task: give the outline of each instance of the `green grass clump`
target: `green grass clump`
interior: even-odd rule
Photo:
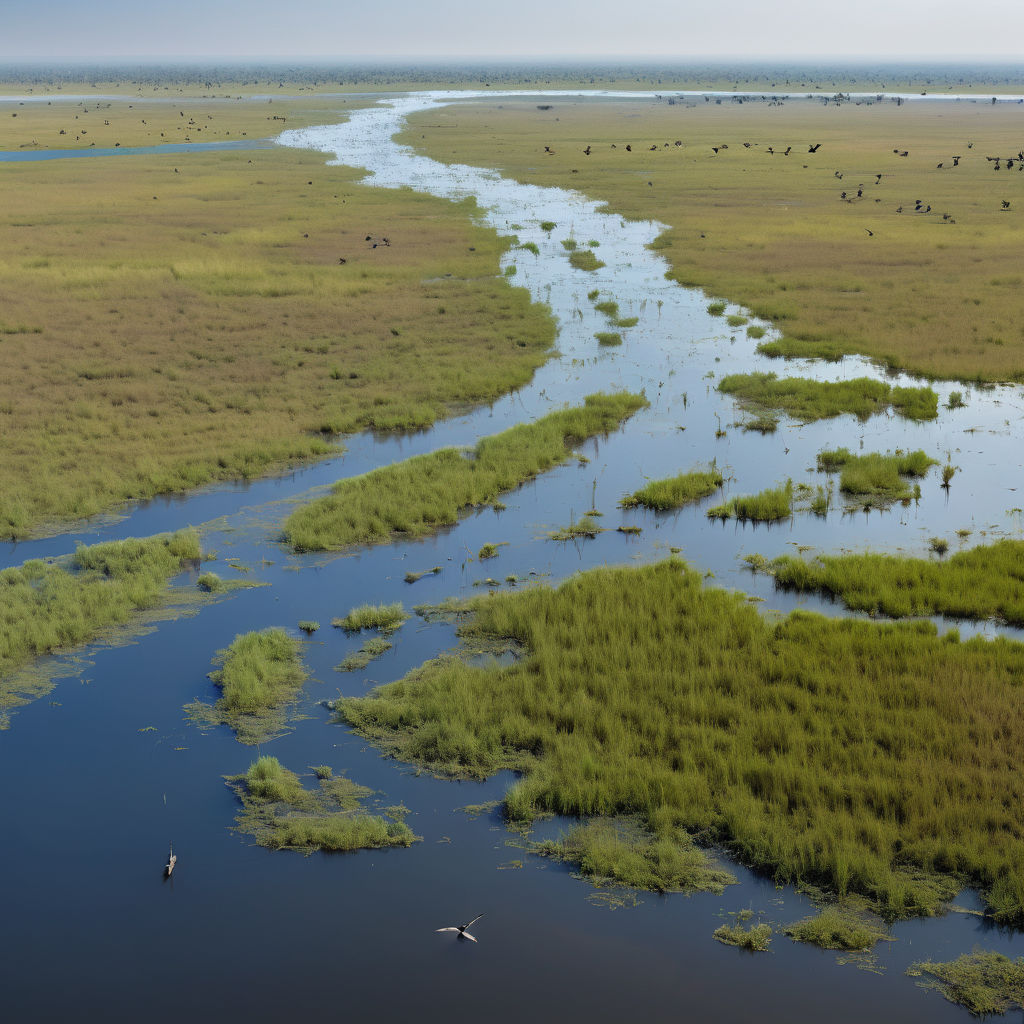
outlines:
[[[1024,542],[1009,539],[959,552],[941,563],[934,560],[869,553],[817,557],[813,561],[785,555],[769,563],[777,585],[787,589],[822,592],[842,601],[849,609],[898,618],[913,616],[937,615],[981,621],[992,618],[1024,628]]]
[[[923,477],[937,461],[921,450],[891,454],[870,453],[856,456],[844,448],[819,452],[817,459],[818,470],[829,472],[841,470],[840,491],[856,500],[858,504],[887,505],[896,500],[909,499],[912,493],[906,477]]]
[[[606,300],[601,302],[595,303],[595,309],[599,312],[610,318],[616,317],[618,313],[619,307],[617,302],[613,300]]]
[[[422,571],[407,571],[404,576],[405,583],[414,583],[426,576],[439,574],[442,570],[440,566],[436,566],[428,570]]]
[[[308,634],[312,634],[320,629],[320,623],[313,620],[300,620],[297,625],[298,629]]]
[[[848,349],[840,343],[823,339],[805,340],[784,337],[759,344],[755,349],[758,353],[767,357],[789,359],[797,358],[820,359],[831,362],[838,362],[848,353]],[[751,335],[758,338],[762,335]]]
[[[572,239],[565,239],[561,241],[561,244],[565,250],[571,252],[577,250],[577,244],[576,240]]]
[[[738,858],[783,882],[811,883],[840,897],[857,893],[886,917],[935,912],[964,885],[978,887],[997,921],[1024,921],[1024,859],[1019,831],[1019,765],[1024,757],[1024,734],[1006,725],[1024,716],[1024,645],[1004,639],[952,642],[929,623],[885,624],[799,612],[767,621],[739,594],[703,585],[701,575],[673,559],[650,567],[591,570],[553,589],[543,586],[490,594],[467,604],[459,629],[467,644],[504,637],[523,652],[513,664],[479,665],[451,655],[433,660],[367,697],[339,700],[339,714],[358,732],[397,756],[439,774],[481,778],[507,768],[522,775],[505,793],[505,814],[522,822],[544,812],[584,817],[635,816],[654,837],[671,838],[678,827],[721,844]]]
[[[758,325],[752,325],[747,327],[746,334],[749,337],[756,340],[762,338],[766,332],[766,328]]]
[[[621,334],[614,332],[596,332],[594,336],[602,346],[620,346],[623,340]]]
[[[621,421],[649,403],[642,396],[620,393],[588,395],[583,406],[554,412],[533,423],[516,426],[500,434],[481,440],[470,453],[452,447],[410,459],[337,483],[330,494],[295,511],[287,519],[284,532],[288,542],[298,551],[335,550],[349,545],[387,542],[395,533],[410,537],[422,536],[439,527],[454,524],[466,509],[485,504],[569,458],[568,446],[616,428]]]
[[[199,575],[196,581],[197,587],[207,593],[218,593],[224,591],[226,587],[224,582],[219,575],[211,571],[207,571]]]
[[[234,730],[240,742],[252,745],[263,742],[284,729],[286,708],[295,702],[308,674],[302,663],[300,642],[292,638],[281,627],[238,635],[228,648],[218,652],[214,660],[221,668],[210,673],[210,679],[223,693],[213,706],[196,701],[186,708],[193,720],[202,725],[226,724]]]
[[[554,230],[557,225],[556,222],[550,221],[541,221],[540,224],[541,229],[546,232],[550,232]]]
[[[639,321],[639,316],[632,316],[630,317],[614,317],[611,321],[614,326],[623,329],[630,328],[636,326]]]
[[[558,541],[568,541],[583,538],[592,539],[605,530],[592,515],[587,514],[569,525],[551,533],[550,539]]]
[[[660,892],[704,891],[719,892],[736,880],[731,874],[714,866],[703,851],[697,849],[686,832],[678,828],[660,836],[653,834],[632,822],[606,819],[596,819],[575,827],[558,840],[549,840],[537,846],[536,852],[577,866],[580,876],[597,886],[617,885]]]
[[[168,581],[182,570],[182,562],[200,559],[199,536],[193,529],[144,539],[131,539],[78,547],[74,554],[53,563],[37,559],[0,571],[0,721],[6,721],[6,710],[24,702],[12,672],[38,657],[82,645],[101,636],[107,629],[131,621],[135,616],[163,605],[169,596]]]
[[[482,546],[478,553],[478,560],[485,560],[497,557],[499,545],[495,543],[489,542]]]
[[[532,241],[520,244],[519,248],[526,250],[539,257],[539,248],[537,244]]]
[[[738,923],[733,925],[723,924],[713,932],[713,938],[725,944],[735,946],[753,952],[768,951],[773,930],[770,924],[762,923],[748,927]]]
[[[382,638],[371,638],[364,643],[356,653],[348,656],[335,667],[335,671],[344,672],[360,671],[378,657],[385,653],[393,646],[391,642]]]
[[[709,495],[722,486],[723,476],[716,468],[705,471],[697,471],[658,481],[652,481],[644,487],[623,498],[619,505],[624,508],[642,506],[658,511],[664,511],[678,508]]]
[[[707,311],[711,316],[722,316],[727,306],[725,301],[716,300],[708,304]]]
[[[744,420],[739,424],[745,432],[758,432],[762,434],[773,433],[777,430],[779,421],[777,417],[769,413],[762,413]]]
[[[737,314],[731,314],[726,319],[727,324],[731,327],[736,327],[745,326],[749,321],[747,317]]]
[[[265,756],[252,763],[245,774],[227,777],[228,783],[242,802],[243,809],[237,818],[237,830],[254,838],[258,844],[273,849],[349,851],[360,849],[410,845],[418,839],[403,821],[370,814],[363,810],[363,801],[373,792],[342,776],[335,776],[329,766],[319,766],[313,770],[319,781],[319,791],[306,790],[297,775],[281,765],[277,758]]]
[[[378,629],[385,633],[391,633],[398,629],[410,616],[405,611],[400,601],[390,604],[373,605],[367,604],[352,608],[345,617],[332,619],[332,626],[351,632],[356,632],[366,629]]]
[[[793,496],[792,480],[788,480],[784,486],[767,489],[754,495],[736,497],[721,505],[713,507],[707,511],[707,517],[725,519],[734,517],[742,521],[756,521],[760,522],[775,521],[787,518],[792,514]]]
[[[923,983],[923,987],[935,988],[950,1002],[963,1006],[976,1016],[1007,1013],[1011,1010],[1024,1008],[1024,956],[1013,960],[993,951],[976,951],[970,954],[965,954],[950,962],[920,962],[913,964],[907,973],[912,976],[929,975],[929,980]]]
[[[965,407],[966,403],[964,401],[962,392],[958,391],[951,391],[948,400],[946,404],[946,408],[951,410],[959,408]]]
[[[569,258],[569,262],[572,267],[579,270],[590,271],[595,271],[605,266],[604,262],[598,259],[590,249],[578,249],[570,253]]]
[[[928,419],[937,416],[937,394],[929,388],[891,388],[888,384],[868,378],[859,378],[835,383],[814,381],[802,378],[781,378],[769,373],[727,375],[719,383],[718,388],[721,392],[733,395],[742,403],[759,407],[777,409],[805,422],[851,413],[862,419],[885,410],[891,405],[907,418]]]
[[[813,944],[825,949],[835,949],[849,951],[866,951],[887,936],[885,930],[863,915],[837,907],[829,907],[817,914],[785,927],[785,933],[796,941]]]

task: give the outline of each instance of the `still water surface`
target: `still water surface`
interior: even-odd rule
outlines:
[[[363,672],[341,675],[332,668],[361,642],[325,625],[357,603],[402,600],[407,605],[473,593],[487,576],[560,579],[593,565],[656,561],[674,547],[718,584],[762,597],[767,611],[803,606],[839,614],[834,605],[782,594],[741,566],[743,553],[775,555],[805,544],[826,550],[880,548],[923,554],[932,535],[968,545],[1021,532],[1021,389],[938,385],[941,407],[951,390],[964,391],[968,405],[923,425],[888,416],[803,425],[784,419],[774,436],[741,432],[734,403],[713,389],[727,372],[780,368],[753,353],[755,342],[706,313],[707,297],[664,280],[665,262],[645,248],[662,227],[623,221],[573,192],[519,185],[487,170],[434,163],[390,141],[406,113],[455,97],[422,93],[353,113],[346,124],[285,133],[281,143],[323,150],[335,161],[369,169],[369,184],[478,199],[484,221],[541,250],[511,249],[517,282],[550,305],[559,323],[558,354],[521,391],[413,437],[350,438],[345,455],[281,477],[148,503],[72,534],[0,547],[0,565],[71,551],[76,543],[204,524],[204,549],[217,551],[216,572],[264,583],[159,627],[130,645],[92,650],[81,673],[15,714],[0,742],[4,906],[0,919],[5,1020],[275,1021],[305,1015],[391,1020],[471,1012],[499,1022],[522,1019],[746,1021],[955,1021],[968,1016],[903,975],[912,960],[950,958],[979,945],[1020,956],[1024,940],[967,913],[899,924],[878,951],[877,975],[776,935],[769,955],[746,955],[712,941],[711,931],[743,907],[781,925],[809,911],[806,899],[732,865],[740,881],[720,896],[639,896],[638,905],[612,910],[565,869],[526,855],[493,814],[471,819],[458,808],[502,797],[510,777],[460,784],[418,776],[336,725],[319,701],[393,679],[454,643],[452,627],[412,620],[396,634],[394,648]],[[244,771],[255,755],[223,729],[202,733],[185,720],[181,706],[195,698],[213,699],[209,660],[238,633],[304,619],[325,624],[305,649],[313,677],[295,728],[262,748],[295,770],[325,763],[411,809],[409,823],[424,841],[407,850],[310,857],[261,850],[230,832],[237,804],[221,776]],[[484,510],[434,537],[336,556],[292,556],[275,542],[291,503],[337,479],[447,444],[466,444],[600,389],[644,389],[652,405],[615,434],[582,446],[589,462],[566,464],[507,497],[506,511]],[[799,516],[772,529],[709,522],[702,505],[670,515],[618,510],[616,501],[645,481],[716,461],[728,478],[725,494],[750,493],[786,480],[823,482],[813,468],[818,450],[839,445],[867,451],[917,446],[960,467],[947,496],[933,468],[919,503],[885,512]],[[601,350],[592,335],[609,327],[586,296],[594,287],[639,321],[617,349]],[[594,506],[609,531],[581,544],[555,544],[546,535]],[[594,240],[606,267],[589,274],[570,268],[560,239]],[[859,360],[786,369],[833,379],[879,373]],[[483,913],[475,946],[433,932]],[[160,871],[170,839],[180,857],[173,882],[161,883]],[[484,542],[506,542],[497,559],[480,564],[472,557]],[[436,565],[444,570],[409,586],[402,576]],[[619,523],[643,527],[637,538],[614,532]]]

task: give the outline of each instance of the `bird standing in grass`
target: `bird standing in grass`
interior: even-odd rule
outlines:
[[[456,932],[459,939],[464,938],[474,942],[478,941],[467,929],[485,915],[481,914],[474,918],[469,922],[460,926],[448,926],[434,930],[437,932]]]

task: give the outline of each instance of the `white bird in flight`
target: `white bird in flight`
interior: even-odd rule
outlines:
[[[481,914],[474,918],[469,922],[461,926],[450,926],[441,928],[434,930],[437,932],[456,932],[458,938],[464,938],[474,942],[478,941],[473,935],[469,933],[467,929],[485,915]]]

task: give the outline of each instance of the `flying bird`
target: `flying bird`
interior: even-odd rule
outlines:
[[[464,938],[474,942],[478,941],[467,929],[485,915],[481,914],[474,918],[469,922],[460,926],[450,926],[441,928],[434,930],[437,932],[456,932],[459,939]]]

